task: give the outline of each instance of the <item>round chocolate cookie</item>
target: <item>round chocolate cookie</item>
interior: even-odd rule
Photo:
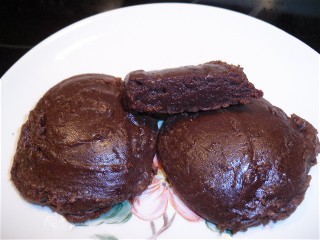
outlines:
[[[200,216],[216,224],[220,230],[244,231],[249,227],[283,219],[289,216],[302,201],[311,178],[308,174],[310,167],[316,164],[316,157],[320,150],[319,142],[316,129],[306,121],[295,115],[290,118],[280,109],[272,105],[264,99],[260,99],[246,105],[240,105],[214,111],[172,116],[167,119],[159,134],[158,153],[158,158],[168,180],[176,192],[189,207]]]
[[[22,126],[21,133],[11,172],[12,181],[23,197],[32,202],[49,206],[72,222],[81,222],[97,217],[108,210],[114,205],[136,196],[146,189],[153,176],[152,160],[155,154],[157,127],[156,120],[145,115],[134,115],[125,111],[122,106],[121,101],[124,90],[124,84],[122,80],[111,76],[95,74],[85,74],[66,79],[49,90],[36,105],[35,109],[30,112],[27,122]]]

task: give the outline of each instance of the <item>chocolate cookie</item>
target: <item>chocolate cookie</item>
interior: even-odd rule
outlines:
[[[52,88],[45,94],[30,113],[27,122],[22,126],[21,133],[11,171],[11,178],[16,187],[24,198],[35,203],[49,206],[72,222],[81,222],[97,217],[108,210],[114,205],[139,195],[150,184],[153,174],[152,161],[155,151],[157,129],[156,120],[144,115],[134,115],[125,111],[121,104],[121,99],[124,92],[124,84],[122,80],[111,76],[95,74],[88,74],[75,76],[63,81]]]
[[[188,66],[157,71],[146,72],[142,70],[135,71],[128,74],[125,79],[126,87],[127,91],[125,103],[128,109],[139,112],[144,112],[156,114],[172,114],[184,112],[196,112],[200,110],[211,110],[226,107],[240,103],[244,104],[251,102],[254,98],[259,98],[263,96],[263,91],[255,89],[253,84],[249,82],[241,67],[229,64],[219,61],[214,61],[196,66]]]
[[[308,122],[294,114],[290,118],[280,109],[272,105],[264,99],[260,99],[246,105],[239,105],[214,111],[176,115],[168,118],[159,134],[158,158],[167,177],[175,191],[192,210],[204,218],[216,224],[220,230],[230,229],[234,232],[243,231],[250,227],[287,218],[297,207],[303,199],[311,178],[308,174],[310,167],[316,164],[316,157],[320,150],[320,146],[316,129]]]

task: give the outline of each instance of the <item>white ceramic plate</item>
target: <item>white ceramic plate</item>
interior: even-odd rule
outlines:
[[[284,32],[266,23],[238,13],[213,7],[185,4],[153,4],[119,9],[94,16],[72,25],[53,35],[34,48],[19,60],[1,79],[2,88],[1,97],[2,102],[1,163],[1,238],[95,238],[110,234],[119,238],[149,238],[152,234],[150,222],[141,220],[134,216],[125,224],[102,224],[98,226],[78,227],[68,223],[59,215],[45,207],[41,207],[28,203],[21,198],[10,181],[9,173],[19,134],[20,127],[27,118],[28,113],[43,94],[51,87],[60,81],[72,75],[83,73],[103,73],[123,77],[132,70],[141,69],[148,70],[202,63],[212,60],[221,60],[242,66],[249,79],[258,88],[264,91],[266,99],[289,114],[295,113],[306,119],[319,129],[319,55],[305,44]],[[232,238],[319,238],[319,165],[311,169],[312,181],[303,202],[288,219],[262,227],[251,228],[247,232],[236,234]],[[190,223],[177,214],[170,228],[163,232],[158,238],[213,238],[226,237],[208,229],[204,223]],[[162,218],[155,221],[156,229],[161,228]],[[169,208],[169,218],[173,215]]]

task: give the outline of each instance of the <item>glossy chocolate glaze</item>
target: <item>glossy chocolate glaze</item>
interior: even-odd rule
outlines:
[[[142,70],[135,71],[128,74],[125,79],[127,92],[125,102],[128,109],[139,112],[144,112],[156,114],[171,114],[185,112],[196,112],[200,110],[212,110],[240,103],[244,104],[252,101],[253,99],[262,97],[263,91],[255,89],[253,84],[249,82],[241,67],[229,64],[219,61],[213,61],[201,65],[176,68],[146,72]]]
[[[124,111],[121,102],[124,89],[123,80],[111,76],[95,74],[87,74],[73,77],[63,81],[49,90],[37,104],[34,110],[30,112],[28,120],[22,127],[20,137],[11,172],[12,181],[23,197],[32,202],[49,206],[72,222],[82,222],[88,219],[95,218],[107,211],[114,205],[140,194],[149,184],[153,176],[152,161],[155,151],[157,129],[156,120],[146,116],[138,116]]]
[[[316,157],[320,150],[319,142],[316,129],[306,121],[295,115],[289,117],[280,109],[272,105],[264,99],[260,99],[246,105],[235,106],[220,110],[190,114],[177,115],[168,118],[160,132],[158,148],[158,157],[168,179],[175,191],[190,208],[204,218],[216,224],[220,230],[230,229],[234,232],[245,230],[249,227],[283,219],[289,216],[302,201],[311,178],[308,174],[310,167],[316,164]]]

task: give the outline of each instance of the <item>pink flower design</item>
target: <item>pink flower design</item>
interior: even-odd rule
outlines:
[[[179,197],[175,194],[173,190],[165,180],[161,169],[155,156],[154,160],[154,164],[158,169],[158,174],[154,177],[152,182],[144,192],[139,196],[134,199],[132,203],[132,213],[141,219],[149,221],[155,220],[166,214],[169,201],[177,213],[187,220],[193,222],[197,222],[203,220],[185,205]]]

